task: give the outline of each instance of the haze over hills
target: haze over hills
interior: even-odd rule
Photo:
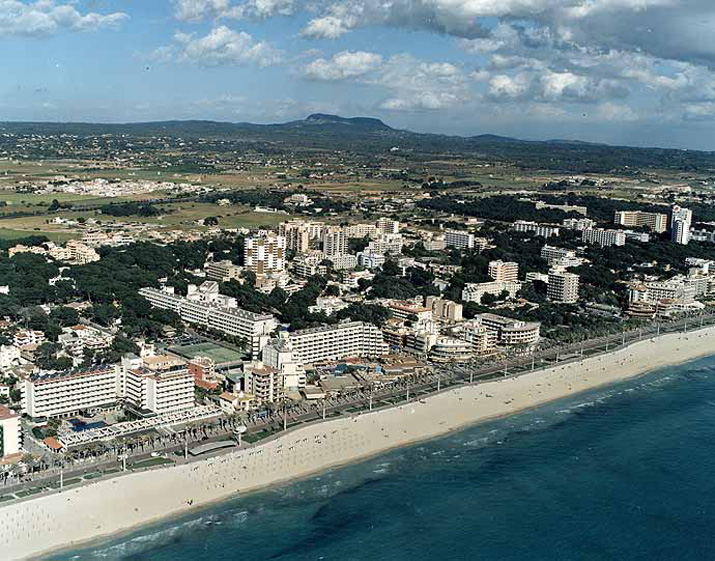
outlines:
[[[57,135],[64,134],[80,136],[123,135],[147,138],[160,136],[191,139],[215,139],[232,144],[249,145],[260,151],[262,145],[279,146],[295,150],[346,150],[367,154],[384,153],[391,150],[405,155],[434,154],[475,157],[508,161],[525,168],[583,172],[633,171],[644,168],[666,168],[682,170],[715,170],[715,153],[658,148],[643,148],[607,145],[574,140],[525,140],[491,134],[482,134],[469,137],[422,133],[392,128],[379,119],[367,117],[348,118],[335,115],[317,113],[300,120],[273,124],[237,123],[199,120],[120,123],[0,122],[0,133],[24,135]]]

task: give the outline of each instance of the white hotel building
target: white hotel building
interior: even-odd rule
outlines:
[[[120,389],[120,379],[114,366],[31,376],[22,383],[22,412],[33,418],[44,417],[66,417],[74,415],[81,411],[89,411],[116,403]]]
[[[85,411],[92,411],[113,406],[123,401],[145,414],[159,414],[194,408],[194,376],[185,368],[158,372],[142,367],[142,358],[124,358],[121,365],[32,376],[24,381],[22,388],[22,412],[33,418],[48,417],[69,417]]]
[[[142,367],[143,359],[136,357],[125,357],[118,368],[122,387],[121,396],[127,403],[141,412],[149,412],[157,414],[169,413],[188,409],[194,407],[194,378],[187,368],[181,367],[159,372]]]
[[[347,357],[377,357],[388,353],[388,347],[379,328],[371,324],[362,322],[344,322],[336,325],[331,325],[301,330],[290,333],[289,340],[295,353],[304,364],[341,359]]]
[[[173,289],[165,287],[164,289],[145,288],[139,289],[139,294],[148,300],[153,306],[177,312],[182,320],[190,323],[197,324],[209,329],[213,329],[232,336],[240,337],[251,343],[251,350],[253,355],[257,355],[260,350],[262,337],[270,335],[278,325],[274,316],[270,314],[260,314],[237,308],[234,300],[218,295],[217,290],[194,299],[190,299],[174,294]],[[195,296],[197,292],[193,292],[190,297]]]

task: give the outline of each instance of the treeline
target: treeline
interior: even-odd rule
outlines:
[[[574,213],[565,213],[559,210],[549,209],[536,209],[534,204],[530,202],[519,200],[512,196],[502,195],[487,197],[465,199],[461,196],[439,196],[417,202],[418,207],[432,211],[479,217],[488,220],[511,222],[518,220],[525,220],[541,222],[559,223],[565,218],[571,216],[581,216]]]
[[[148,203],[136,202],[126,202],[124,203],[113,203],[105,205],[99,207],[100,212],[104,215],[119,217],[135,216],[146,217],[152,217],[171,212],[171,210],[161,209]]]

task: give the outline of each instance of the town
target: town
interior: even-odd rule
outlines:
[[[142,166],[125,178],[103,179],[95,174],[103,165],[84,163],[91,175],[73,174],[78,166],[54,163],[7,175],[4,221],[7,233],[0,242],[0,412],[3,495],[4,501],[114,473],[172,464],[260,441],[302,423],[389,406],[457,384],[500,376],[609,347],[610,342],[710,322],[715,308],[715,209],[709,180],[634,180],[630,177],[532,171],[529,180],[514,177],[515,188],[488,186],[505,165],[474,163],[472,180],[461,179],[453,167],[440,164],[435,172],[409,168],[396,174],[388,161],[370,167],[359,157],[335,167],[335,156],[327,152],[324,167],[303,159],[265,164],[257,157],[216,175],[173,174],[176,180],[137,178]],[[39,178],[50,165],[65,171],[54,179]],[[118,174],[117,167],[100,172],[108,178]]]

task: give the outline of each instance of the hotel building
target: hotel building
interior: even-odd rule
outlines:
[[[298,359],[307,364],[324,361],[341,359],[347,357],[378,357],[388,352],[381,330],[374,325],[362,322],[344,322],[334,325],[330,325],[296,331],[289,334],[289,341]]]
[[[554,270],[549,272],[547,291],[547,298],[555,302],[572,304],[578,301],[579,295],[580,277],[576,274]]]
[[[494,280],[498,282],[514,282],[518,281],[519,265],[515,262],[506,262],[499,260],[489,262],[489,276]]]
[[[615,224],[627,227],[646,227],[651,231],[657,233],[662,233],[666,231],[668,226],[668,215],[661,213],[622,210],[624,211],[615,211],[614,222]]]

